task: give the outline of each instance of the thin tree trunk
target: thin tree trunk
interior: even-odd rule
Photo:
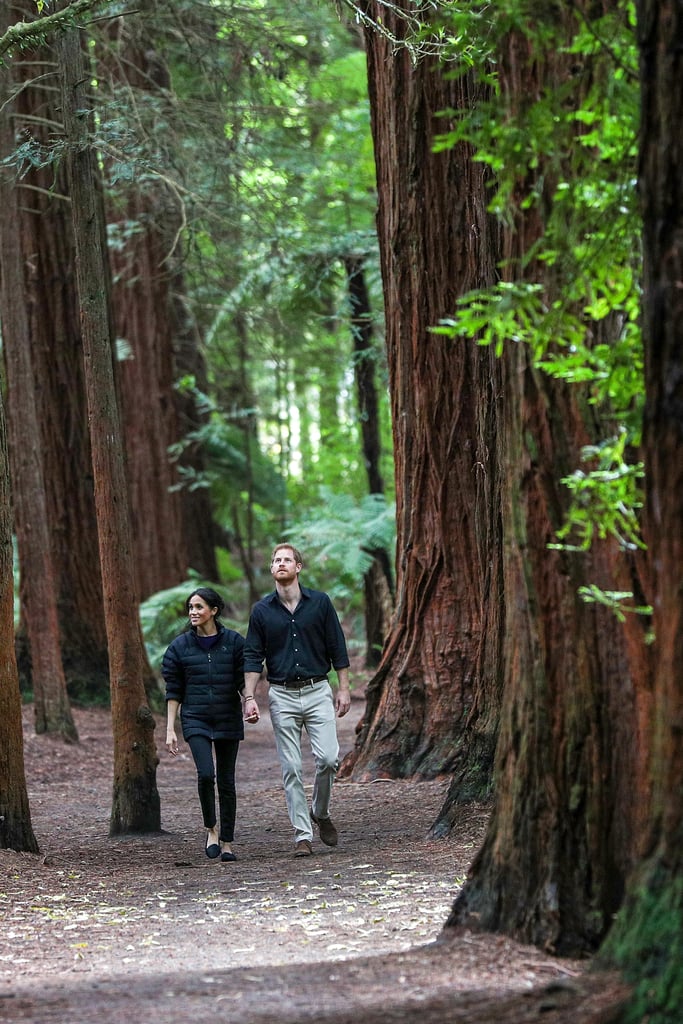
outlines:
[[[63,105],[67,160],[76,247],[76,265],[84,349],[86,386],[91,432],[96,510],[103,581],[104,607],[109,648],[114,751],[114,777],[110,833],[157,831],[160,827],[160,804],[156,781],[157,758],[154,742],[154,720],[146,701],[144,681],[146,662],[140,627],[122,439],[113,368],[112,331],[108,292],[109,270],[107,262],[102,199],[94,154],[88,140],[92,99],[86,87],[89,82],[78,31],[65,32],[62,42]]]
[[[379,418],[379,407],[375,377],[372,318],[362,256],[347,255],[344,260],[348,285],[351,327],[353,339],[354,369],[361,433],[363,458],[368,480],[369,494],[384,494],[384,483],[381,472],[381,438]],[[388,552],[372,550],[373,564],[364,577],[366,644],[365,665],[369,668],[378,668],[393,609],[394,584]]]
[[[253,451],[258,442],[255,413],[256,403],[248,375],[249,355],[247,324],[243,312],[237,310],[233,317],[237,339],[238,372],[235,376],[231,402],[243,440],[245,456],[246,486],[246,505],[243,510],[235,503],[232,510],[235,539],[248,589],[250,606],[258,599],[260,593],[254,570],[254,523],[255,485],[253,469]]]
[[[180,491],[182,527],[186,542],[188,566],[207,580],[217,580],[219,576],[216,555],[216,531],[210,494],[208,488],[184,486]],[[198,328],[184,298],[184,290],[173,292],[174,331],[178,376],[194,378],[196,389],[204,395],[208,392],[205,362],[201,351]],[[194,389],[174,390],[174,400],[178,416],[180,437],[184,439],[203,425],[207,415],[200,412]],[[179,472],[188,471],[192,480],[202,476],[205,470],[204,455],[200,444],[194,442],[185,446],[178,460]]]
[[[43,469],[43,452],[36,406],[38,395],[32,363],[23,257],[19,233],[20,221],[17,189],[9,171],[5,167],[0,184],[0,261],[3,344],[8,378],[10,455],[13,468],[15,525],[21,570],[21,595],[31,655],[36,731],[54,733],[68,742],[76,742],[78,736],[69,705],[61,656],[56,585],[48,524]],[[2,78],[6,100],[0,124],[0,155],[3,159],[14,150],[13,105],[7,92],[13,87],[7,71]]]
[[[32,828],[24,768],[21,702],[13,641],[14,627],[14,592],[12,531],[8,450],[3,399],[0,390],[0,848],[33,853],[38,853],[38,845]],[[4,19],[0,14],[0,33],[5,30]],[[0,72],[0,84],[4,77]]]

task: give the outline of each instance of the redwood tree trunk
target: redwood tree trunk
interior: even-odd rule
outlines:
[[[568,496],[560,481],[580,464],[581,447],[600,439],[589,406],[578,386],[569,387],[535,370],[527,348],[511,343],[503,358],[505,403],[499,438],[499,461],[506,466],[503,488],[505,633],[503,650],[504,694],[495,776],[496,798],[488,833],[448,923],[498,929],[562,953],[592,951],[602,939],[622,899],[625,880],[637,857],[639,829],[649,797],[637,729],[642,719],[641,690],[647,690],[647,680],[635,676],[625,629],[609,610],[581,601],[578,586],[590,583],[611,591],[623,568],[615,544],[596,541],[588,554],[548,549],[567,511]],[[510,35],[499,61],[502,100],[517,114],[537,95],[573,73],[560,39],[544,63],[522,35]],[[514,268],[523,266],[523,255],[542,230],[538,211],[525,211],[524,199],[536,182],[519,181],[519,221],[506,237],[504,265]],[[549,298],[553,298],[553,277],[544,277]]]
[[[12,531],[8,451],[3,400],[0,392],[0,848],[37,853],[38,847],[32,828],[24,767],[21,703],[14,649],[14,592]],[[4,30],[3,19],[0,15],[0,33]]]
[[[60,643],[67,689],[72,699],[109,696],[108,665],[97,538],[79,320],[74,273],[73,234],[70,217],[64,164],[27,167],[18,186],[17,229],[20,235],[27,299],[28,343],[36,384],[36,412],[40,425],[42,463],[54,572],[57,584]],[[31,139],[37,148],[52,145],[55,123],[61,122],[61,111],[55,87],[56,50],[48,45],[22,55],[16,54],[8,67],[17,91],[13,114],[14,138]],[[35,14],[34,0],[15,0],[13,8],[26,19]],[[22,590],[32,588],[34,578],[22,575]],[[19,665],[22,674],[29,674],[23,659]]]
[[[644,224],[644,260],[645,264],[644,319],[646,408],[643,422],[646,470],[646,534],[654,573],[655,695],[652,842],[660,843],[660,854],[680,870],[683,863],[683,751],[680,734],[683,721],[683,289],[683,115],[679,101],[683,78],[681,50],[683,43],[683,10],[671,0],[662,4],[641,0],[639,11],[639,31],[643,96],[640,181]]]
[[[5,167],[0,184],[0,260],[3,349],[6,363],[10,409],[9,427],[11,460],[13,469],[15,525],[21,570],[21,594],[31,655],[36,732],[56,733],[70,743],[79,739],[68,701],[60,648],[56,581],[53,565],[43,474],[43,454],[36,406],[39,394],[32,365],[23,258],[19,233],[20,225],[18,191],[10,171]],[[7,96],[0,124],[0,155],[4,158],[14,150],[13,104]],[[5,96],[11,87],[10,75],[4,71],[2,78]],[[6,11],[0,25],[5,23]]]
[[[153,736],[154,720],[146,701],[144,682],[146,663],[138,613],[138,601],[121,430],[113,370],[112,333],[108,291],[109,269],[107,262],[102,197],[96,171],[96,162],[89,138],[91,98],[86,87],[89,80],[77,30],[64,33],[62,44],[62,90],[67,161],[76,248],[76,269],[80,304],[95,489],[95,502],[103,580],[104,609],[109,649],[114,750],[114,779],[110,833],[158,831],[160,824],[160,805],[156,782],[157,759]]]
[[[453,310],[458,294],[494,281],[497,243],[487,210],[486,177],[481,164],[474,164],[465,145],[436,155],[432,151],[434,136],[446,128],[436,112],[473,104],[478,90],[469,76],[447,82],[429,59],[413,65],[407,49],[394,50],[383,34],[367,32],[369,85],[379,198],[378,227],[384,289],[395,458],[397,513],[397,552],[396,609],[380,667],[368,686],[366,714],[356,748],[344,767],[358,779],[391,776],[431,775],[453,769],[466,754],[461,742],[483,661],[488,661],[484,597],[498,575],[499,548],[490,532],[496,489],[493,437],[497,398],[493,354],[472,344],[451,341],[428,331]],[[366,11],[396,36],[402,33],[402,19],[381,3],[369,3]],[[479,786],[486,790],[489,776],[486,764],[479,775]],[[488,735],[483,745],[490,748],[495,736]],[[495,675],[488,671],[485,678],[495,684]]]
[[[174,267],[182,214],[179,197],[166,182],[151,174],[142,174],[130,182],[118,181],[107,205],[107,221],[116,243],[109,249],[113,281],[112,296],[116,336],[126,347],[125,356],[118,365],[122,422],[127,458],[127,474],[131,506],[131,522],[139,594],[141,598],[184,581],[189,567],[187,541],[194,531],[210,530],[212,522],[195,522],[191,533],[183,530],[182,501],[178,475],[169,450],[181,437],[174,387],[179,376],[174,350],[176,329],[174,291],[183,289],[182,275]],[[122,95],[135,97],[141,148],[150,143],[146,135],[153,132],[158,122],[147,113],[150,106],[170,117],[170,75],[149,30],[149,4],[141,3],[142,15],[134,13],[110,21],[98,64],[98,79],[106,82],[114,104]],[[172,145],[170,131],[165,145]]]
[[[655,678],[652,747],[653,796],[647,837],[646,860],[631,882],[629,897],[607,944],[605,955],[625,969],[629,980],[635,984],[635,993],[625,1020],[676,1024],[680,1021],[683,989],[683,965],[680,954],[683,927],[683,641],[683,300],[683,119],[680,98],[683,88],[683,10],[677,0],[641,0],[638,6],[638,33],[641,57],[642,103],[639,182],[644,224],[643,325],[646,399],[644,431],[646,478],[646,532],[654,579]]]

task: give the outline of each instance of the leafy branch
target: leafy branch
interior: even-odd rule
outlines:
[[[21,21],[10,26],[0,38],[0,60],[16,46],[23,48],[42,44],[48,35],[60,29],[77,24],[79,19],[85,14],[104,3],[113,4],[113,0],[75,0],[64,9],[42,16],[42,10],[46,4],[38,0],[37,5],[40,17],[34,21],[27,22]]]

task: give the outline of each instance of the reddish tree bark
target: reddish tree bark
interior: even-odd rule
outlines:
[[[385,34],[370,34],[368,58],[380,201],[378,220],[387,313],[387,334],[396,452],[398,523],[398,599],[395,619],[381,667],[369,687],[368,715],[355,752],[355,778],[454,769],[456,781],[448,800],[481,794],[488,779],[503,695],[494,813],[487,839],[449,923],[483,924],[556,949],[585,950],[600,941],[622,896],[624,879],[635,859],[638,824],[647,795],[642,759],[633,742],[635,724],[645,717],[624,631],[608,612],[581,602],[578,586],[590,582],[609,590],[623,570],[614,547],[603,544],[586,557],[548,550],[567,509],[568,496],[559,481],[579,464],[580,448],[597,436],[581,394],[536,372],[525,348],[512,344],[497,367],[490,355],[428,335],[427,329],[446,315],[460,292],[492,281],[497,263],[515,275],[542,228],[539,211],[526,203],[539,181],[519,180],[519,218],[500,244],[485,215],[485,183],[463,146],[446,156],[432,154],[430,111],[474,106],[479,96],[466,77],[446,83],[424,63],[411,66],[407,51],[390,52]],[[514,112],[571,76],[570,56],[559,45],[546,62],[517,34],[499,58],[503,98]],[[366,10],[391,36],[401,36],[400,20],[387,20],[387,10],[369,4]],[[447,829],[452,808],[447,801],[434,830]]]
[[[344,766],[357,780],[385,776],[431,775],[453,769],[468,759],[461,742],[479,677],[496,686],[495,671],[482,671],[489,662],[489,638],[496,644],[497,633],[485,628],[487,616],[497,614],[494,601],[486,608],[485,594],[498,589],[499,547],[494,544],[496,475],[493,435],[498,397],[495,359],[487,350],[430,333],[429,329],[452,311],[459,293],[494,281],[497,237],[487,211],[486,174],[464,145],[438,155],[432,152],[435,135],[447,128],[436,112],[473,104],[478,88],[469,76],[447,82],[431,60],[414,63],[407,49],[393,50],[385,35],[370,30],[367,35],[369,84],[379,203],[378,224],[385,302],[396,477],[397,551],[396,609],[380,667],[368,687],[366,714],[355,750]],[[383,4],[369,3],[365,11],[397,37],[403,33],[403,19]],[[472,767],[479,793],[488,787],[494,732],[480,736],[488,755]]]
[[[499,438],[499,458],[506,466],[503,486],[505,639],[503,649],[504,693],[495,777],[496,799],[488,833],[448,924],[460,923],[509,932],[521,939],[562,952],[594,950],[605,934],[623,897],[625,880],[638,855],[638,837],[649,795],[639,733],[647,698],[647,660],[640,654],[633,665],[626,631],[609,610],[582,602],[578,586],[589,583],[610,591],[625,568],[614,543],[595,543],[588,554],[548,550],[567,510],[568,496],[560,481],[579,464],[582,447],[599,439],[598,426],[580,388],[555,381],[534,368],[529,351],[511,343],[503,359],[505,403]],[[518,115],[534,97],[568,79],[573,70],[560,44],[542,61],[527,39],[514,33],[500,55],[499,70],[503,100]],[[523,200],[538,182],[519,180],[519,216],[514,232],[506,233],[503,260],[510,273],[521,273],[524,254],[543,229],[538,208],[525,212]],[[544,275],[549,298],[553,296],[552,275]],[[628,629],[641,629],[640,646],[644,649],[645,629],[638,623]]]
[[[683,290],[683,119],[678,99],[683,81],[683,67],[680,56],[683,39],[683,10],[671,0],[662,4],[641,0],[639,11],[639,34],[642,58],[641,77],[643,92],[640,178],[644,226],[644,319],[646,408],[643,422],[646,470],[646,534],[654,576],[655,694],[653,795],[650,844],[657,842],[661,858],[680,871],[683,865],[683,748],[679,739],[683,720]]]
[[[108,666],[94,506],[91,462],[84,387],[82,351],[74,274],[73,238],[64,164],[49,163],[25,168],[19,185],[16,224],[20,237],[25,281],[28,342],[36,389],[36,413],[39,420],[44,484],[54,572],[56,580],[61,653],[68,691],[72,697],[108,696]],[[48,45],[22,55],[16,54],[9,67],[17,91],[13,112],[14,139],[45,151],[53,144],[55,127],[61,120],[55,74],[56,51]],[[36,13],[33,0],[14,0],[13,9],[27,20]],[[22,590],[32,587],[32,579],[22,576]],[[31,668],[20,659],[20,669],[28,675]]]
[[[32,827],[24,767],[21,703],[13,641],[14,627],[14,588],[11,507],[10,502],[10,479],[4,407],[0,392],[0,848],[35,853],[39,850]],[[3,19],[0,14],[0,33],[4,30]],[[4,77],[0,72],[0,87]]]
[[[146,661],[140,628],[122,437],[113,370],[112,333],[108,288],[109,278],[102,197],[89,135],[92,100],[86,88],[89,82],[78,32],[65,32],[62,42],[62,92],[68,177],[72,202],[77,274],[85,364],[85,375],[90,426],[100,558],[102,569],[105,618],[109,649],[114,752],[114,778],[110,833],[157,831],[160,826],[160,804],[156,781],[157,757],[153,739],[154,719],[146,702],[144,680]]]
[[[24,263],[19,234],[19,208],[18,193],[10,171],[5,167],[0,184],[0,260],[3,349],[6,363],[10,406],[9,428],[11,461],[13,465],[15,525],[21,570],[21,595],[31,652],[36,732],[54,732],[70,743],[79,739],[68,701],[60,648],[56,579],[54,573],[43,476],[42,447],[36,405],[38,396],[34,383],[24,273]],[[4,159],[14,148],[13,105],[8,95],[0,125],[0,153]],[[12,85],[6,71],[3,77],[7,93]],[[2,24],[10,13],[6,10]]]
[[[108,203],[108,222],[116,242],[110,249],[113,283],[112,300],[116,334],[130,350],[118,367],[131,505],[133,538],[139,592],[142,598],[185,580],[188,568],[217,574],[213,545],[206,551],[191,540],[196,535],[213,536],[211,509],[205,494],[200,508],[188,489],[178,489],[179,475],[168,450],[182,438],[180,411],[174,388],[181,371],[176,351],[179,346],[177,312],[185,290],[177,252],[183,214],[179,194],[154,174],[142,174],[131,183],[117,181]],[[169,72],[154,43],[149,26],[149,4],[141,4],[143,17],[132,13],[108,23],[107,46],[101,48],[97,74],[102,84],[106,80],[113,104],[120,103],[121,94],[135,96],[141,132],[153,133],[161,115],[172,125]],[[192,526],[187,530],[184,504],[191,503]],[[171,149],[174,141],[170,129],[164,142]],[[185,334],[183,347],[197,335]]]
[[[645,524],[654,581],[654,713],[652,721],[652,795],[643,863],[631,882],[628,899],[603,952],[604,958],[623,967],[635,993],[624,1019],[631,1021],[651,1020],[664,1024],[676,1024],[680,1020],[683,988],[683,967],[680,955],[680,939],[683,932],[683,761],[683,585],[683,263],[683,119],[680,102],[683,85],[683,9],[675,0],[642,0],[638,5],[638,33],[642,96],[639,182],[644,228],[643,328],[646,396],[644,427],[646,482]]]

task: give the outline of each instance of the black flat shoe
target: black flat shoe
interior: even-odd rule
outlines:
[[[217,858],[220,854],[220,846],[217,844],[212,844],[205,847],[205,852],[207,857],[211,859]]]
[[[221,861],[226,862],[232,862],[237,860],[237,856],[233,852],[229,851],[225,851],[221,853]]]

